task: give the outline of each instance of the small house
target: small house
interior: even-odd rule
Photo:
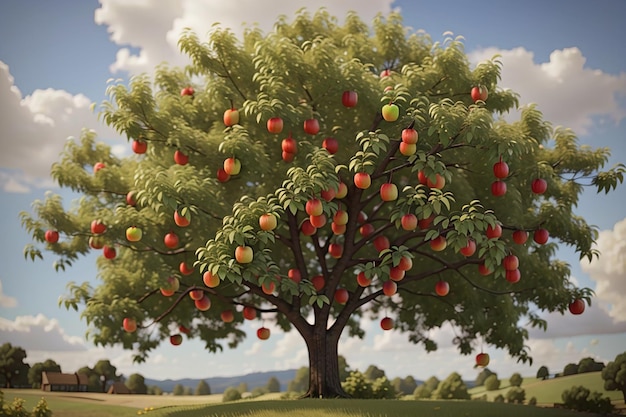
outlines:
[[[114,382],[110,387],[108,391],[106,392],[109,394],[131,394],[131,392],[129,388],[122,382]]]
[[[42,371],[42,382],[41,389],[44,391],[54,391],[77,392],[87,392],[88,386],[88,375],[75,373],[73,374],[69,374],[58,372],[54,372]]]

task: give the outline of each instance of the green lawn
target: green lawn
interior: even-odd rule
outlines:
[[[9,404],[13,402],[14,397],[25,399],[25,408],[30,412],[43,396],[45,397],[48,404],[48,408],[53,411],[53,417],[126,417],[137,416],[137,409],[123,406],[107,404],[105,401],[93,399],[89,401],[82,399],[76,400],[69,397],[59,397],[47,395],[43,392],[34,390],[32,394],[23,392],[23,389],[19,392],[15,392],[7,389],[4,393],[5,402]]]

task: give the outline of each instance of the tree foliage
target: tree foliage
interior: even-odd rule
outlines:
[[[368,380],[373,381],[379,378],[386,377],[385,372],[384,370],[379,368],[375,365],[369,365],[368,367],[363,374]]]
[[[511,386],[515,387],[519,387],[521,386],[523,381],[523,376],[522,378],[521,374],[516,372],[510,377],[509,382]]]
[[[413,376],[409,375],[404,378],[397,377],[392,380],[392,384],[395,390],[398,394],[409,395],[413,395],[417,387],[417,383]]]
[[[343,389],[347,394],[353,398],[369,399],[374,397],[374,393],[372,383],[372,381],[365,376],[362,372],[358,371],[351,371],[347,379],[342,384]]]
[[[280,381],[275,377],[273,376],[269,378],[266,387],[269,393],[270,392],[280,392],[281,390]]]
[[[440,382],[437,388],[433,394],[433,398],[440,399],[470,399],[470,396],[467,390],[467,386],[466,386],[459,373],[453,372],[444,380]]]
[[[429,388],[427,384],[422,384],[417,387],[416,388],[413,393],[415,399],[426,399],[431,398],[433,391]]]
[[[508,390],[505,396],[507,402],[510,403],[523,404],[526,398],[526,395],[525,390],[518,386],[514,386]]]
[[[42,378],[42,372],[62,372],[61,366],[51,359],[48,359],[43,362],[38,362],[32,365],[28,372],[28,381],[32,388],[36,389],[41,388]]]
[[[237,388],[232,387],[228,387],[224,392],[222,397],[222,401],[225,402],[235,401],[239,400],[243,397],[242,396],[240,392]]]
[[[148,394],[148,388],[145,383],[145,379],[142,375],[137,373],[132,373],[125,382],[125,384],[129,389],[131,393],[136,394]]]
[[[23,362],[27,356],[26,351],[22,348],[18,346],[14,346],[10,343],[6,342],[0,346],[0,386],[3,386],[7,388],[17,387],[28,383],[29,365]]]
[[[604,389],[610,391],[621,391],[626,403],[626,352],[617,355],[615,359],[607,364],[607,365],[602,371],[602,377],[604,381]]]
[[[568,363],[564,368],[562,375],[565,376],[574,375],[578,373],[578,365],[574,363]]]
[[[583,386],[573,386],[568,390],[563,391],[562,396],[562,401],[566,408],[568,408],[579,411],[595,413],[604,415],[609,413],[613,410],[613,406],[609,397],[602,397],[601,393],[596,391],[592,392],[587,388]]]
[[[578,364],[578,368],[577,373],[599,372],[603,370],[605,366],[604,362],[599,362],[594,359],[590,357],[586,357],[581,359]]]
[[[481,370],[481,371],[478,375],[475,381],[475,385],[477,386],[481,386],[485,384],[485,380],[494,373],[488,368],[486,367]]]
[[[498,377],[496,373],[493,373],[487,377],[484,382],[484,385],[487,391],[494,391],[499,389],[501,384],[501,382]]]
[[[623,165],[601,172],[610,151],[579,146],[574,131],[551,127],[534,104],[521,109],[519,119],[508,123],[501,115],[518,108],[517,94],[499,87],[501,64],[497,57],[471,68],[460,38],[434,42],[426,34],[409,32],[398,13],[377,17],[370,27],[351,13],[342,25],[322,10],[312,16],[304,10],[290,22],[282,16],[269,34],[250,28],[240,40],[227,30],[216,27],[204,42],[187,30],[178,43],[193,63],[183,69],[160,65],[152,78],[146,75],[109,86],[109,100],[102,104],[102,120],[133,142],[148,145],[144,154],[119,158],[89,130],[68,144],[51,174],[57,184],[83,195],[73,206],[51,193],[33,205],[33,213],[22,213],[20,221],[36,242],[25,247],[26,258],[42,258],[42,246],[56,256],[56,269],[65,269],[89,251],[105,245],[116,250],[115,259],[98,258],[100,284],[72,283],[62,305],[79,310],[89,326],[88,335],[96,345],[120,344],[134,351],[139,362],[181,325],[204,342],[209,353],[236,346],[244,339],[242,307],[254,309],[260,318],[273,320],[284,330],[298,329],[310,353],[309,397],[342,395],[338,367],[337,344],[342,333],[363,337],[360,316],[379,317],[383,311],[395,318],[395,328],[430,351],[438,348],[428,331],[450,321],[456,328],[454,343],[462,354],[471,354],[476,337],[526,362],[531,359],[524,343],[529,328],[513,325],[526,319],[532,327],[546,328],[540,310],[565,312],[572,299],[591,300],[592,291],[572,284],[569,265],[554,257],[558,241],[573,246],[581,257],[593,258],[597,230],[572,211],[585,184],[607,192],[623,181]],[[512,173],[502,178],[508,189],[504,197],[491,194],[496,162],[507,162]],[[502,264],[506,255],[517,255],[521,277],[506,272]],[[275,117],[283,119],[284,134],[269,133],[266,122]],[[433,286],[441,279],[451,283],[449,295],[436,297]],[[267,213],[277,220],[276,229],[262,229],[258,219]],[[478,85],[488,89],[488,99],[474,101],[469,92]],[[545,179],[548,189],[541,194],[530,191],[534,179]],[[358,104],[343,105],[343,91],[358,92]],[[512,235],[517,230],[531,234],[527,244],[514,243]],[[321,200],[322,215],[307,213],[307,202]],[[385,184],[398,190],[398,198],[382,197],[379,190]],[[126,332],[121,326],[125,317],[137,321],[138,331]],[[237,122],[225,121],[224,112],[235,108],[240,113]],[[62,239],[53,243],[46,241],[46,230],[58,231]],[[131,226],[143,232],[129,241],[124,235]],[[402,225],[405,216],[422,221],[419,227]],[[465,257],[459,251],[474,242],[476,253]],[[536,231],[548,231],[550,241],[531,238]],[[94,232],[89,224],[100,220],[107,229]],[[372,282],[361,287],[354,278],[360,274]],[[164,236],[177,236],[178,244],[165,245]],[[311,119],[318,121],[319,129],[302,128]],[[233,320],[221,319],[225,310],[235,311]],[[499,226],[504,230],[500,237],[486,234]],[[403,141],[404,129],[419,135]],[[479,272],[479,265],[491,271],[488,279]],[[290,278],[290,270],[298,271],[298,279]],[[336,302],[335,293],[349,296]]]
[[[549,378],[549,371],[547,367],[546,366],[542,366],[538,369],[536,377],[544,380]]]

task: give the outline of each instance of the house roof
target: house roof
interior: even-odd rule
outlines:
[[[131,394],[131,392],[129,388],[122,382],[114,382],[111,386],[107,392],[110,394]]]
[[[83,374],[73,373],[75,374],[69,374],[57,372],[42,371],[42,385],[88,385],[88,379],[87,375]]]

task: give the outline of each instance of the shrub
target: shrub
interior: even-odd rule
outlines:
[[[494,399],[493,401],[495,402],[502,403],[504,402],[504,398],[502,394],[498,394]]]
[[[342,384],[344,391],[353,398],[368,399],[373,397],[373,387],[371,382],[366,378],[364,374],[358,371],[351,371],[350,374]]]
[[[394,387],[387,377],[383,376],[376,379],[372,384],[373,398],[382,399],[392,399],[396,398],[397,393]]]
[[[537,402],[536,396],[535,398],[534,396],[530,398],[528,402],[528,405],[535,406],[536,406]]]
[[[506,398],[507,402],[512,403],[523,404],[525,400],[525,390],[519,387],[512,387],[506,394]]]
[[[415,389],[413,393],[415,399],[427,399],[431,397],[432,393],[430,389],[426,384],[422,384]]]
[[[515,373],[510,377],[509,381],[511,386],[515,387],[519,387],[521,386],[523,381],[523,377],[519,373]]]
[[[256,387],[251,391],[250,398],[255,398],[265,394],[269,392],[267,387]]]
[[[608,414],[613,410],[613,406],[609,397],[602,398],[602,394],[595,391],[592,393],[589,389],[582,386],[573,386],[570,390],[565,390],[562,394],[562,399],[565,407],[571,409],[579,411],[603,414]]]
[[[222,399],[223,402],[236,401],[242,399],[241,394],[238,389],[237,389],[233,387],[229,387],[224,391]]]
[[[501,383],[496,374],[492,374],[485,380],[484,385],[487,391],[494,391],[499,389]]]

